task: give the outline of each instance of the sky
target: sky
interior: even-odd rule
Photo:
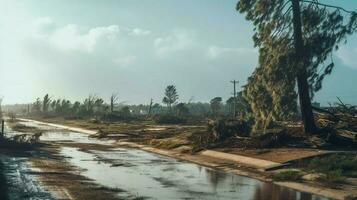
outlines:
[[[73,100],[82,100],[90,94],[96,94],[108,101],[111,93],[118,93],[121,101],[130,104],[149,104],[151,97],[156,102],[161,103],[165,87],[172,84],[177,87],[180,102],[196,101],[209,101],[212,97],[221,96],[225,100],[232,94],[231,80],[235,79],[239,81],[239,90],[257,65],[258,50],[254,48],[252,39],[253,27],[243,16],[235,11],[237,0],[65,0],[0,0],[0,76],[0,96],[4,97],[4,104],[28,103],[48,93],[54,98],[65,98]],[[348,43],[333,54],[336,65],[333,74],[326,78],[321,91],[313,99],[324,104],[336,101],[337,95],[346,103],[357,104],[357,64],[354,59],[357,54],[357,38],[356,34],[348,38]],[[321,0],[321,2],[343,6],[351,10],[357,10],[357,0]]]

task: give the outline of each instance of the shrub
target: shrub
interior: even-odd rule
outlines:
[[[250,129],[248,124],[246,121],[240,120],[231,120],[221,119],[219,120],[210,120],[207,125],[207,131],[213,133],[213,134],[217,141],[222,141],[232,136],[236,135],[245,137],[249,136]]]
[[[183,124],[187,122],[187,120],[185,118],[172,115],[159,115],[154,117],[155,122],[159,124]]]
[[[339,188],[339,184],[340,184],[344,183],[346,178],[343,176],[341,170],[336,170],[334,171],[330,171],[325,174],[319,178],[318,179],[319,182],[327,186],[334,188]]]
[[[302,173],[300,171],[294,170],[288,170],[286,171],[282,171],[277,173],[273,175],[273,179],[276,181],[300,181],[302,178]]]
[[[348,176],[357,177],[357,172],[356,174],[357,168],[357,156],[355,155],[346,155],[340,154],[338,155],[334,155],[326,157],[313,159],[309,165],[309,169],[313,170],[314,171],[326,174],[333,172],[340,171],[341,175],[346,176]]]

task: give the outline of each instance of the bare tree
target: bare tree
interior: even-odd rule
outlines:
[[[153,100],[151,97],[149,108],[149,113],[148,111],[149,116],[150,116],[152,112]]]
[[[43,99],[42,108],[43,113],[47,113],[48,112],[48,108],[49,108],[51,103],[51,99],[48,94],[46,94]]]
[[[93,94],[90,94],[85,100],[83,104],[85,106],[87,114],[93,114],[96,100],[98,99],[97,95]]]
[[[1,119],[3,115],[2,114],[2,104],[3,98],[4,97],[0,96],[0,119]]]
[[[113,114],[115,105],[116,105],[118,100],[119,100],[118,94],[117,93],[113,93],[110,98],[110,113]]]

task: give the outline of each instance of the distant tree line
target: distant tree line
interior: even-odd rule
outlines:
[[[209,103],[203,102],[180,102],[178,92],[175,85],[169,85],[165,89],[161,104],[158,102],[151,102],[150,104],[126,105],[123,103],[119,103],[119,96],[117,93],[113,93],[110,97],[107,102],[102,98],[96,95],[90,95],[81,102],[77,100],[73,102],[67,99],[56,99],[47,94],[41,98],[37,98],[34,103],[31,104],[28,109],[23,108],[22,110],[23,114],[36,115],[36,116],[53,117],[59,116],[69,118],[94,118],[99,119],[112,118],[125,119],[142,116],[172,116],[184,118],[191,117],[210,117],[214,118],[223,117],[228,117],[232,116],[234,105],[234,97],[231,97],[225,101],[223,101],[222,97],[213,97]],[[236,99],[237,108],[237,112],[242,116],[249,112],[249,107],[240,92]]]

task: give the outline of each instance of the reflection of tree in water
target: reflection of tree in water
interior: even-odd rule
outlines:
[[[257,186],[253,198],[250,200],[294,200],[298,199],[303,200],[311,200],[312,198],[311,194],[305,193],[300,193],[300,195],[297,194],[299,193],[295,191],[290,189],[281,187],[273,184],[264,183]],[[300,197],[300,198],[297,197],[301,196]]]
[[[227,176],[227,174],[213,170],[212,170],[205,168],[206,176],[206,177],[211,185],[212,185],[215,190],[216,190],[218,185],[219,185],[219,183],[225,180]]]

